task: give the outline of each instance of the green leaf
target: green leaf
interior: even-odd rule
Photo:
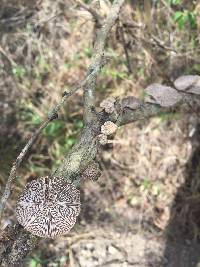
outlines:
[[[12,70],[13,75],[19,78],[20,78],[24,77],[26,73],[26,69],[24,67],[20,66],[15,66],[17,67],[13,67]]]
[[[68,139],[66,141],[66,147],[68,148],[74,145],[76,140],[75,137],[71,136],[72,137],[68,137]]]
[[[31,259],[29,263],[28,267],[37,267],[41,266],[42,260],[37,256],[36,256],[32,258]]]
[[[88,58],[91,58],[92,54],[92,49],[90,48],[86,48],[83,50],[85,54]]]
[[[76,129],[82,129],[83,127],[83,121],[81,120],[77,120],[79,121],[76,121],[74,126],[75,126]]]
[[[29,267],[37,267],[38,263],[35,259],[31,259],[30,264],[29,262]]]
[[[39,114],[34,113],[32,117],[32,124],[37,125],[39,125],[42,121],[42,119]]]
[[[60,134],[61,130],[64,126],[64,122],[60,121],[53,121],[55,122],[51,122],[44,130],[44,135],[46,135],[48,137],[56,137]]]
[[[183,29],[183,28],[187,22],[189,26],[192,29],[196,27],[196,14],[194,12],[190,12],[187,10],[183,10],[185,11],[179,11],[175,12],[174,17],[173,15],[173,19],[178,25],[179,29]]]
[[[182,0],[168,0],[168,3],[171,5],[178,5],[182,3]]]
[[[178,11],[176,12],[175,13],[173,18],[176,22],[177,21],[182,18],[183,14],[183,12],[182,11]]]
[[[191,29],[192,27],[192,29],[196,27],[196,15],[192,12],[188,12],[188,20],[190,27]]]

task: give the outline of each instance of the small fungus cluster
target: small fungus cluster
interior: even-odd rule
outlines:
[[[99,180],[98,179],[101,175],[101,170],[100,172],[99,164],[97,162],[93,161],[91,162],[93,163],[89,164],[89,165],[84,171],[82,174],[82,177],[85,179],[89,179],[93,181]]]
[[[107,136],[113,135],[116,131],[118,127],[117,126],[117,125],[110,121],[106,121],[101,127],[101,134],[97,137],[99,137],[99,141],[101,145],[104,145],[108,143]]]
[[[101,127],[101,133],[107,136],[111,135],[115,133],[117,129],[117,125],[110,121],[106,121]]]
[[[117,100],[113,97],[110,97],[104,100],[100,103],[100,107],[104,109],[106,113],[110,113],[109,114],[114,112],[115,111],[115,107],[114,105],[116,101]]]
[[[102,145],[106,145],[108,142],[107,136],[111,135],[115,133],[117,129],[117,125],[110,121],[106,121],[101,127],[101,134],[98,135],[99,143]],[[112,114],[115,110],[115,105],[116,99],[114,97],[110,97],[104,100],[100,103],[100,107],[104,109],[106,113]]]

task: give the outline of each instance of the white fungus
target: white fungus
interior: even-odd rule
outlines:
[[[80,214],[80,192],[75,187],[72,183],[67,183],[64,179],[56,177],[50,177],[46,176],[33,181],[27,184],[18,201],[16,207],[16,216],[19,223],[28,231],[35,235],[42,237],[54,237],[68,233],[74,225],[76,221],[76,217]]]

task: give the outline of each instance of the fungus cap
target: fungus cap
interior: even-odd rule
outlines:
[[[126,97],[121,100],[122,108],[122,109],[125,108],[129,108],[134,110],[135,109],[139,108],[141,106],[141,102],[140,100],[133,96],[130,96]]]
[[[94,161],[92,161],[92,163],[83,171],[82,176],[85,179],[89,179],[93,181],[97,181],[98,179],[101,175],[101,173],[100,168],[98,163]]]
[[[105,135],[110,135],[115,133],[118,127],[117,126],[117,125],[110,121],[106,121],[101,127],[101,133]]]
[[[115,110],[114,104],[116,101],[117,100],[113,97],[110,97],[104,100],[100,103],[100,107],[104,108],[105,110],[105,112],[109,113],[113,113]]]
[[[67,183],[64,179],[56,177],[50,177],[46,176],[48,177],[43,177],[36,180],[32,181],[26,185],[22,193],[17,202],[16,209],[16,216],[19,223],[28,231],[35,235],[42,237],[50,237],[50,238],[65,234],[69,232],[76,222],[76,218],[80,212],[80,192],[75,187],[72,183]]]
[[[200,76],[198,75],[185,75],[181,76],[175,80],[174,84],[177,89],[181,91],[185,91],[190,93],[199,94],[200,94]]]
[[[107,135],[103,134],[99,134],[98,136],[99,142],[101,145],[106,145],[108,142]]]
[[[148,99],[147,102],[155,103],[158,104],[163,107],[170,107],[176,105],[182,98],[181,94],[171,87],[162,85],[157,83],[156,83],[149,85],[145,90],[145,91],[151,98],[152,99]]]

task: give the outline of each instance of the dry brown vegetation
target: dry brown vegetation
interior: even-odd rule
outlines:
[[[104,266],[102,261],[94,263],[86,260],[91,247],[97,251],[101,249],[102,238],[109,238],[118,244],[121,236],[141,233],[158,239],[159,245],[165,234],[165,245],[153,252],[159,255],[153,265],[147,262],[136,266],[164,266],[162,256],[167,255],[171,240],[177,244],[196,241],[195,245],[198,249],[199,229],[199,180],[200,176],[199,127],[199,106],[194,106],[188,114],[187,108],[140,122],[135,123],[119,129],[113,141],[104,147],[102,153],[98,156],[103,174],[98,182],[85,181],[81,188],[82,192],[82,209],[79,221],[69,236],[50,240],[43,240],[28,259],[24,266],[30,267],[79,266]],[[49,108],[58,102],[64,90],[71,87],[83,78],[91,57],[94,37],[94,22],[90,13],[78,5],[78,1],[59,0],[27,1],[0,1],[0,105],[1,117],[0,146],[1,150],[0,161],[1,166],[0,175],[1,192],[5,184],[12,163],[22,146],[45,117]],[[181,74],[200,74],[200,60],[199,35],[200,23],[199,14],[200,6],[198,2],[182,0],[179,4],[170,4],[168,0],[152,1],[133,1],[126,1],[119,20],[111,32],[106,51],[108,62],[104,67],[98,80],[97,104],[109,94],[115,97],[128,95],[144,98],[143,88],[151,82],[158,82],[170,85]],[[48,126],[34,145],[31,152],[24,163],[14,184],[14,189],[5,211],[3,222],[5,227],[16,222],[14,211],[15,202],[19,193],[27,182],[39,176],[47,175],[50,169],[55,169],[75,142],[77,136],[83,126],[82,115],[83,111],[82,100],[82,91],[75,94],[62,109],[57,120]],[[112,4],[108,1],[104,1],[90,3],[103,16],[107,15]],[[181,263],[178,252],[176,256],[169,254],[174,262],[178,261],[177,266],[196,266],[189,263]],[[181,10],[186,18],[181,25],[181,19],[175,21],[175,15]],[[82,258],[81,249],[86,251],[82,264],[78,265],[77,255]],[[112,257],[110,266],[122,266],[122,258],[112,264]],[[93,245],[87,249],[87,243],[100,240],[98,244]],[[195,253],[194,259],[189,255],[196,265],[199,261]],[[96,253],[97,259],[102,258]],[[119,250],[123,255],[121,246]],[[172,247],[178,248],[173,243]],[[159,254],[162,249],[163,254]]]

